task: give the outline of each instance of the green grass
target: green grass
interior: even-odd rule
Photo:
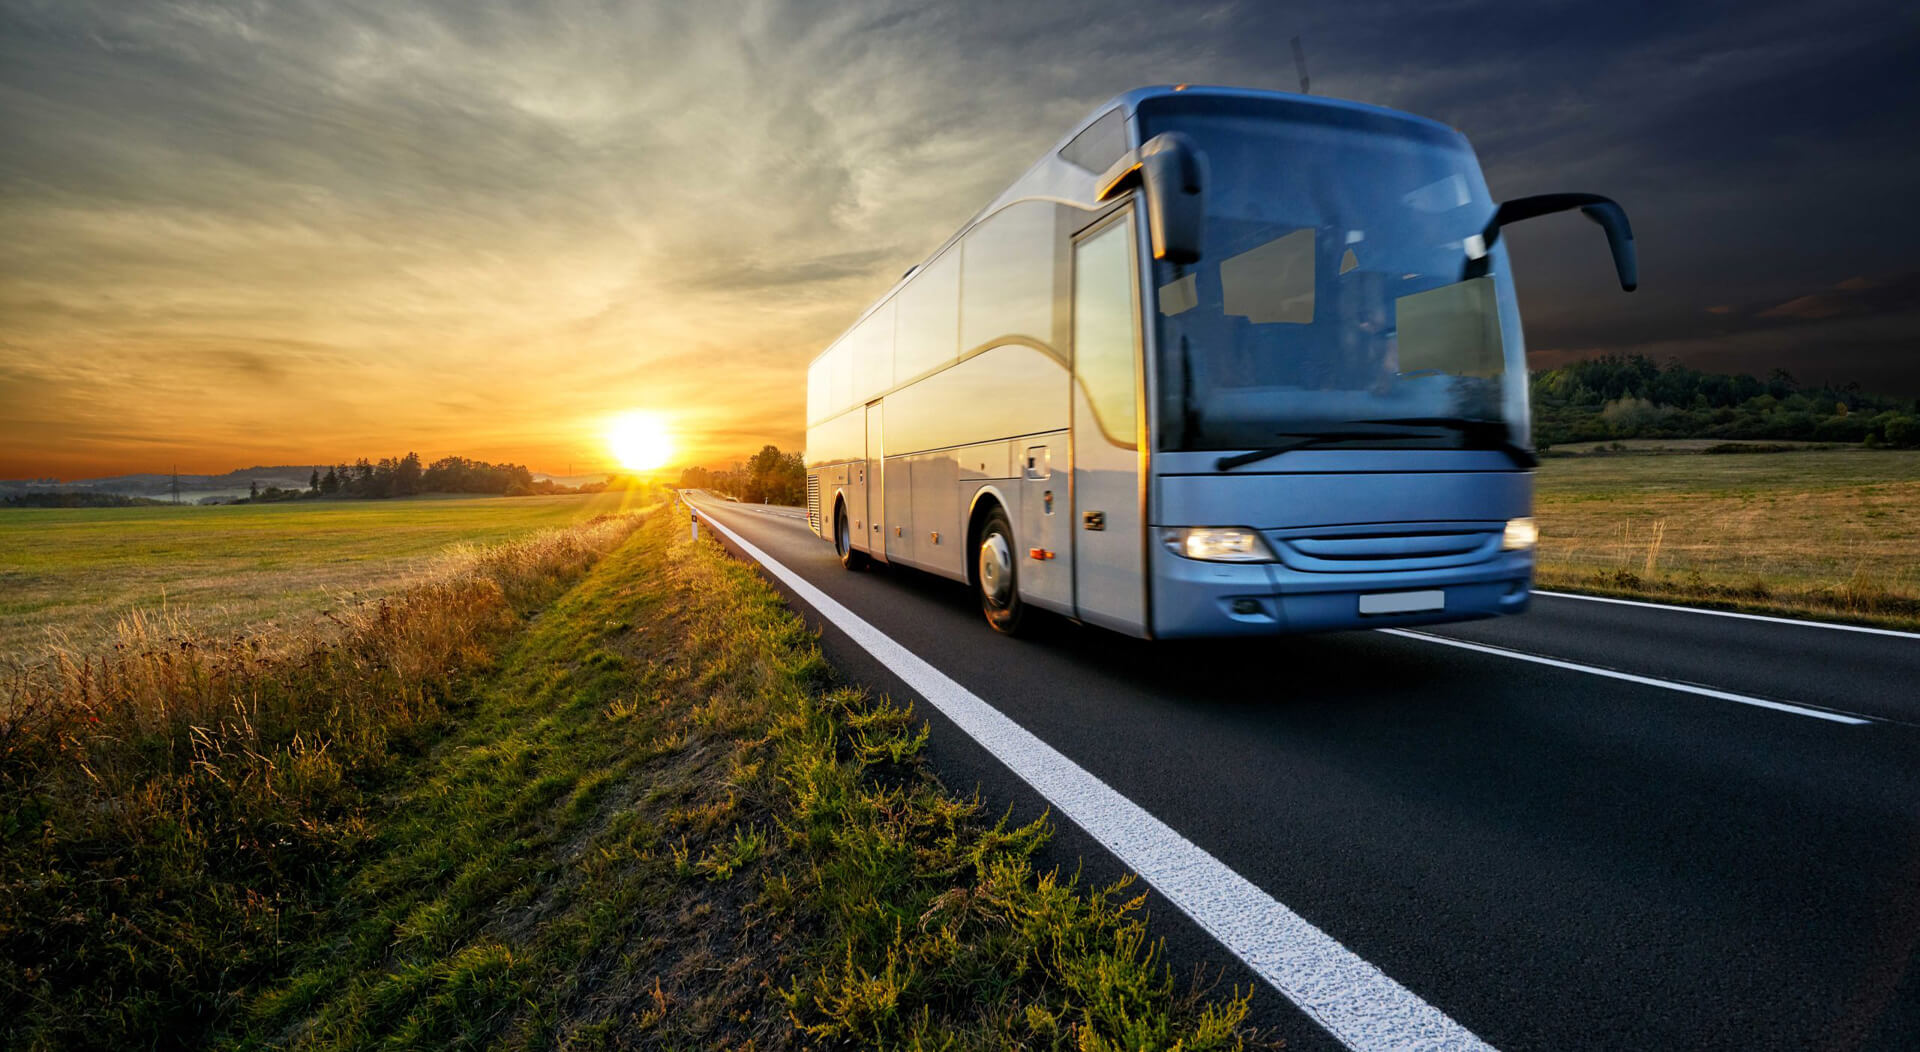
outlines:
[[[132,612],[184,616],[203,631],[227,632],[295,619],[351,598],[364,598],[403,587],[453,543],[484,545],[616,511],[634,498],[618,491],[586,496],[308,501],[255,505],[64,509],[0,509],[0,657],[30,662],[56,642],[88,650],[110,641],[115,623]]]
[[[836,683],[805,626],[752,570],[686,534],[683,518],[659,515],[534,625],[510,652],[458,732],[394,802],[369,857],[291,978],[254,999],[238,1043],[333,1049],[478,1047],[1211,1049],[1242,1047],[1246,1000],[1177,992],[1127,888],[1088,889],[1054,873],[1036,873],[1031,858],[1049,835],[1044,820],[1015,826],[944,790],[919,757],[928,733],[902,707]]]
[[[631,520],[601,521],[512,542],[292,640],[143,638],[0,684],[0,1044],[7,1047],[584,1048],[1227,1049],[1246,1045],[1247,994],[1176,987],[1128,883],[1092,888],[1034,863],[1050,832],[1045,816],[1016,823],[944,788],[921,757],[929,732],[907,709],[837,681],[808,630],[752,568],[689,536],[683,516],[658,510],[630,536]]]
[[[1538,581],[1543,585],[1912,627],[1920,625],[1920,451],[1833,449],[1742,455],[1616,455],[1547,458],[1536,476],[1536,513],[1542,528]]]

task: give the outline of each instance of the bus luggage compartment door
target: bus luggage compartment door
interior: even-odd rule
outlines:
[[[881,561],[888,561],[888,545],[883,528],[886,521],[884,447],[882,424],[882,403],[874,402],[866,406],[866,457],[864,470],[866,478],[863,524],[856,529],[860,542],[855,546],[865,548],[875,558]]]
[[[1020,495],[1021,516],[1015,534],[1020,547],[1017,579],[1022,599],[1037,606],[1071,614],[1070,535],[1058,525],[1069,516],[1066,474],[1054,472],[1049,445],[1027,446],[1019,461],[1022,491]]]

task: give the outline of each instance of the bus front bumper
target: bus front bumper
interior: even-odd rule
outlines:
[[[1297,571],[1279,563],[1227,563],[1185,559],[1156,544],[1149,548],[1152,565],[1152,615],[1154,636],[1161,638],[1245,636],[1419,625],[1487,618],[1525,611],[1529,601],[1533,566],[1532,551],[1501,552],[1486,561],[1466,566],[1414,571],[1325,573]],[[1438,591],[1438,608],[1399,613],[1362,613],[1362,597],[1394,597]],[[1394,599],[1368,599],[1368,605],[1393,607]],[[1420,606],[1431,606],[1430,597],[1418,596]]]

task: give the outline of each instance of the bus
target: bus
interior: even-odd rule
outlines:
[[[1522,612],[1529,602],[1535,546],[1527,375],[1520,320],[1500,230],[1515,221],[1576,208],[1604,229],[1623,290],[1637,283],[1632,230],[1617,203],[1593,194],[1554,194],[1494,202],[1466,137],[1433,120],[1353,102],[1270,91],[1186,86],[1140,88],[1108,101],[893,287],[808,366],[806,519],[849,569],[892,563],[967,583],[994,629],[1015,634],[1037,609],[1141,638],[1261,635],[1455,621]]]

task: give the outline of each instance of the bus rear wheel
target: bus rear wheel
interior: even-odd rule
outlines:
[[[1013,531],[1003,510],[995,508],[982,526],[976,560],[975,577],[983,613],[990,626],[999,632],[1010,635],[1020,635],[1025,619],[1026,607],[1019,597]]]
[[[854,548],[851,544],[851,534],[844,504],[836,505],[834,540],[838,556],[843,567],[852,571],[863,570],[868,564],[867,554]]]

